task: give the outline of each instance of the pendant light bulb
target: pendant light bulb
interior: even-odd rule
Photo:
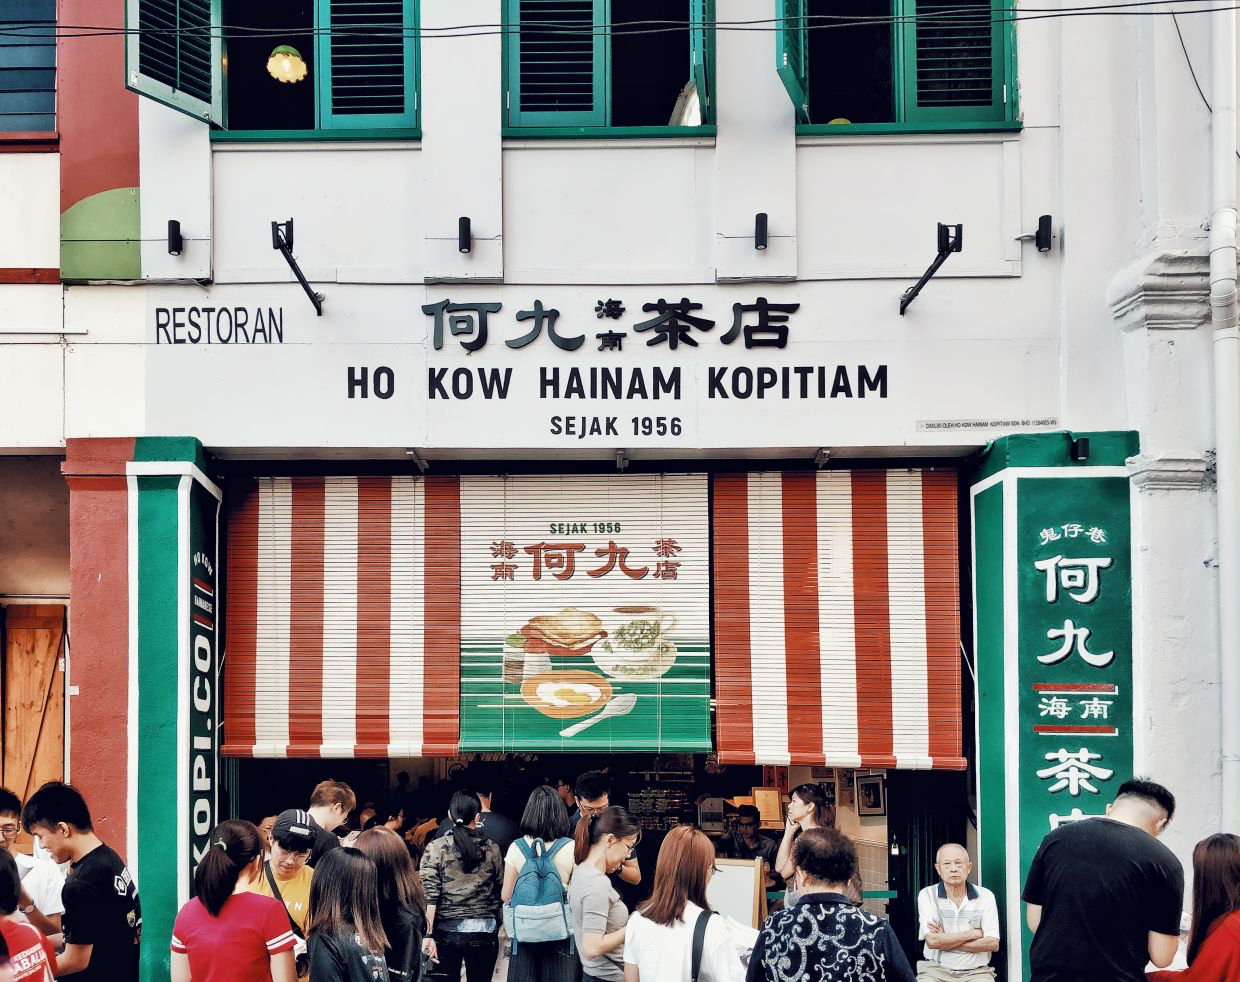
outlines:
[[[296,83],[305,78],[308,72],[308,67],[297,49],[288,45],[280,45],[273,50],[267,62],[267,69],[270,75],[279,82],[288,83]]]

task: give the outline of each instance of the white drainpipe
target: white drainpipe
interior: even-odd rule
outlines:
[[[1213,332],[1217,485],[1221,715],[1222,829],[1240,828],[1240,689],[1240,333],[1237,328],[1237,121],[1236,102],[1237,66],[1236,11],[1226,6],[1211,15],[1212,41],[1212,212],[1209,242],[1210,307]]]

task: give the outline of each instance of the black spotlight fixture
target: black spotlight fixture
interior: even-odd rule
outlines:
[[[1039,217],[1038,227],[1035,237],[1035,245],[1039,252],[1045,253],[1051,250],[1053,237],[1052,224],[1052,216],[1048,214]]]
[[[762,251],[767,250],[768,240],[768,217],[767,213],[756,213],[755,218],[754,244],[755,250]]]
[[[469,217],[464,216],[459,218],[458,223],[458,249],[461,254],[470,254],[472,249],[472,241],[471,222]]]
[[[1088,460],[1090,451],[1090,439],[1087,437],[1077,437],[1071,439],[1070,452],[1071,459],[1078,462]]]
[[[183,249],[183,239],[180,224],[178,220],[168,220],[167,227],[167,250],[170,255],[175,256],[181,256]]]

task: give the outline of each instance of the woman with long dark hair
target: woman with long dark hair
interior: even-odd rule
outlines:
[[[745,976],[745,968],[722,916],[712,914],[706,898],[707,885],[715,870],[715,849],[709,838],[698,827],[683,825],[671,829],[660,848],[651,898],[628,920],[624,944],[625,982],[683,982],[691,977],[693,939],[699,918],[706,918],[699,982],[741,982]]]
[[[817,784],[807,783],[798,786],[792,790],[787,808],[784,834],[776,856],[776,871],[790,885],[795,873],[795,865],[792,858],[793,845],[802,832],[812,828],[836,828],[836,807],[827,802],[821,787]],[[846,898],[859,906],[862,902],[862,884],[859,874],[854,874],[845,893]],[[800,893],[789,886],[785,893],[785,905],[789,907],[795,905]]]
[[[589,847],[584,861],[577,866],[569,886],[569,907],[577,950],[583,970],[583,982],[622,982],[624,973],[622,948],[624,944],[629,913],[612,883],[610,878],[634,852],[640,839],[641,827],[626,809],[613,805],[602,811],[591,824]]]
[[[249,892],[246,887],[262,874],[264,844],[256,827],[248,821],[232,819],[220,823],[210,833],[209,846],[194,872],[195,897],[183,905],[174,922],[171,944],[171,982],[296,982],[293,952],[295,940],[285,906],[274,899]]]
[[[1240,837],[1228,832],[1210,836],[1198,843],[1193,852],[1193,872],[1192,927],[1187,950],[1188,968],[1180,971],[1162,971],[1149,974],[1146,978],[1160,982],[1240,982]]]
[[[354,846],[374,862],[377,871],[380,919],[387,939],[384,955],[392,982],[415,982],[421,975],[421,949],[425,931],[425,896],[417,870],[401,837],[388,827],[380,825],[361,832]]]
[[[387,942],[379,912],[376,865],[365,855],[354,847],[341,847],[328,851],[318,862],[311,885],[308,933],[309,949],[309,973],[314,982],[388,982],[389,976],[383,955]]]
[[[458,790],[450,801],[448,815],[453,823],[450,832],[434,840],[425,848],[420,867],[426,897],[427,935],[421,945],[432,961],[439,964],[439,973],[454,982],[460,978],[461,965],[465,965],[467,982],[490,982],[498,952],[497,937],[501,885],[503,878],[502,861],[498,846],[477,831],[477,820],[482,806],[476,794]]]
[[[525,865],[537,856],[549,855],[563,891],[566,938],[560,941],[516,942],[508,965],[507,982],[575,982],[581,976],[576,955],[571,949],[567,919],[567,891],[573,871],[573,840],[569,837],[570,825],[562,802],[555,789],[544,785],[534,789],[530,795],[520,821],[520,837],[510,845],[505,858],[501,898],[506,905],[513,899],[519,877]]]

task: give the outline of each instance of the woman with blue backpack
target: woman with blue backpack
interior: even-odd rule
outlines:
[[[504,881],[501,895],[504,902],[505,926],[512,941],[512,954],[508,966],[507,982],[577,982],[582,974],[573,944],[567,904],[567,892],[573,869],[573,843],[569,836],[570,828],[565,807],[555,788],[541,785],[531,793],[520,822],[521,836],[511,844],[505,858]]]
[[[629,913],[610,878],[633,855],[640,838],[641,826],[626,809],[612,805],[593,818],[589,828],[589,847],[584,861],[576,867],[569,891],[569,905],[576,943],[584,973],[582,982],[624,982],[623,950]]]

